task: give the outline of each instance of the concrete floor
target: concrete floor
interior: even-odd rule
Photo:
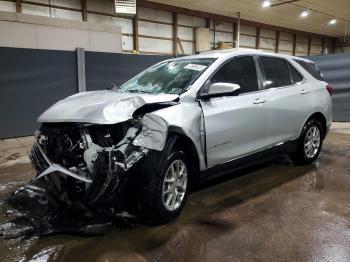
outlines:
[[[227,177],[191,195],[182,215],[175,221],[167,225],[156,227],[140,225],[130,229],[115,230],[103,236],[95,237],[83,237],[63,235],[54,235],[40,238],[34,237],[19,239],[0,239],[0,261],[7,261],[64,261],[113,261],[117,260],[124,261],[247,261],[350,261],[350,124],[341,124],[335,123],[326,140],[319,158],[313,165],[302,167],[293,166],[287,161],[281,161],[247,170]],[[34,173],[26,157],[32,138],[25,138],[0,141],[0,199],[4,198],[17,187],[33,177]],[[0,202],[0,222],[6,220],[3,206]]]

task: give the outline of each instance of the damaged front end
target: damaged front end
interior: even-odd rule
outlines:
[[[148,153],[149,149],[133,145],[133,142],[142,130],[142,124],[138,121],[128,121],[128,122],[111,125],[55,124],[43,124],[40,130],[36,135],[36,141],[32,149],[30,156],[34,167],[37,171],[38,175],[36,179],[46,178],[50,180],[55,178],[61,182],[60,187],[65,189],[67,195],[65,201],[74,200],[79,200],[88,205],[96,204],[100,202],[105,203],[113,200],[124,183],[126,174],[132,166]]]
[[[105,223],[110,224],[112,220],[122,214],[127,217],[132,213],[138,213],[135,201],[137,193],[134,187],[130,191],[130,184],[137,183],[138,176],[133,176],[141,165],[142,159],[153,150],[161,150],[164,145],[166,136],[166,126],[164,121],[159,121],[147,115],[142,118],[134,119],[111,125],[83,124],[79,123],[43,123],[40,129],[35,133],[35,141],[29,156],[33,166],[37,172],[37,176],[33,182],[28,185],[18,189],[7,201],[9,205],[21,213],[21,217],[29,215],[28,220],[37,221],[41,231],[50,232],[62,231],[62,224],[67,226],[64,231],[86,233],[86,226],[90,227],[98,221],[99,225]],[[77,227],[77,219],[83,222],[84,226]]]

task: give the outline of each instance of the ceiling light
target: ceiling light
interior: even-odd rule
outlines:
[[[337,20],[335,19],[331,19],[329,22],[330,25],[332,25],[336,24]]]
[[[302,11],[302,13],[300,15],[300,17],[303,17],[301,18],[306,17],[309,15],[309,12],[306,10]]]
[[[265,0],[264,2],[263,0],[262,7],[264,7],[265,8],[270,6],[271,4],[271,2],[267,0]]]

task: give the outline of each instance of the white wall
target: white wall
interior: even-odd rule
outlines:
[[[172,13],[160,10],[153,9],[140,7],[138,9],[138,18],[139,50],[142,53],[150,53],[148,54],[156,53],[168,55],[171,55],[173,51],[173,25],[172,27],[173,18]]]
[[[233,29],[234,27],[233,23],[229,23],[224,21],[215,21],[211,19],[210,22],[210,44],[213,49],[214,47],[214,37],[215,39],[215,47],[217,47],[218,42],[224,42],[229,44],[233,46],[234,37],[234,33]],[[215,35],[214,32],[214,27],[215,29]]]
[[[284,32],[280,32],[279,37],[279,53],[290,55],[293,55],[293,34]]]
[[[172,55],[174,46],[173,31],[173,12],[138,6],[138,14],[139,52],[146,54],[157,54]],[[114,11],[113,0],[87,0],[87,8],[88,12],[87,17],[88,23],[109,26],[112,28],[121,28],[121,44],[122,52],[131,53],[135,48],[133,45],[133,25],[131,17],[116,17]],[[33,15],[40,17],[47,17],[65,19],[72,21],[82,21],[81,0],[30,0],[34,2],[78,9],[74,11],[51,7],[39,6],[26,3],[22,4],[22,13]],[[178,20],[177,31],[185,54],[193,54],[195,51],[195,28],[200,27],[206,27],[206,18],[186,15],[182,14],[178,14]],[[210,33],[210,44],[212,48],[216,47],[219,41],[233,44],[234,37],[234,24],[228,22],[210,19],[209,21]],[[253,26],[241,25],[240,47],[255,49],[257,40],[257,28]],[[260,49],[269,52],[275,52],[276,42],[276,31],[266,28],[260,28]],[[281,31],[279,41],[279,53],[288,54],[293,55],[293,34]],[[308,54],[308,37],[298,34],[296,41],[296,55],[301,55],[303,56]],[[315,37],[311,37],[310,55],[316,55],[322,53],[322,39]],[[0,0],[0,11],[15,12],[16,8],[15,3],[6,1]],[[331,41],[325,41],[325,50],[332,51]],[[110,47],[114,47],[116,41],[111,39]],[[214,26],[215,28],[215,44],[214,41]]]
[[[78,47],[84,48],[88,51],[95,51],[121,53],[121,30],[119,26],[112,27],[97,24],[42,17],[30,15],[5,12],[0,12],[0,46],[7,47],[30,48],[44,49],[61,50],[74,50]]]
[[[16,6],[14,2],[0,1],[0,11],[11,12],[16,12]]]
[[[55,18],[59,18],[72,20],[81,21],[82,17],[81,12],[76,11],[66,10],[56,8],[52,8],[41,6],[32,5],[28,4],[22,3],[22,13],[25,14],[43,16]],[[47,4],[51,3],[53,5],[80,9],[81,7],[81,1],[79,0],[50,0],[52,1],[44,0],[36,0],[32,2],[37,2]]]

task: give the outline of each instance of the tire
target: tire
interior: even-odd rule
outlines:
[[[297,143],[297,148],[295,152],[291,156],[292,160],[298,165],[306,165],[311,163],[316,160],[321,150],[323,142],[324,135],[324,131],[320,122],[316,119],[310,119],[304,126],[300,136]]]
[[[186,202],[189,190],[189,165],[186,160],[184,152],[180,149],[173,148],[168,154],[165,150],[163,153],[159,152],[152,152],[145,160],[142,170],[144,179],[142,193],[140,200],[141,212],[145,219],[153,224],[164,224],[176,218],[181,212]],[[181,177],[174,180],[182,184],[181,188],[179,183],[177,188],[171,185],[176,184],[170,182],[173,178],[172,167],[176,168],[177,166],[185,168]],[[168,204],[170,196],[172,201]]]

